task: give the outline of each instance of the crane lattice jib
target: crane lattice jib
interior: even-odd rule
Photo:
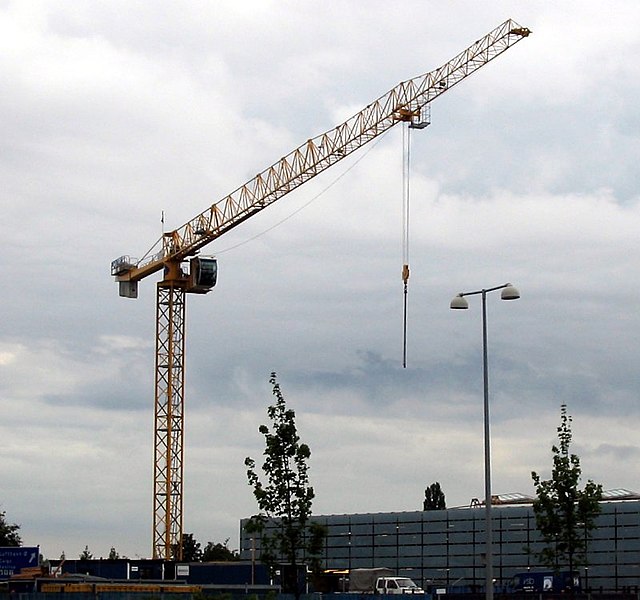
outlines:
[[[340,125],[308,141],[175,231],[163,234],[161,251],[116,273],[118,280],[137,281],[161,269],[167,262],[178,261],[195,254],[199,249],[323,171],[386,131],[400,121],[419,122],[422,109],[430,102],[528,35],[530,31],[511,20],[507,20],[440,68],[401,83]]]

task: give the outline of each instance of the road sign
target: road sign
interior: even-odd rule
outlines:
[[[0,547],[0,580],[6,580],[13,575],[19,573],[22,568],[29,568],[38,567],[39,561],[39,547]]]

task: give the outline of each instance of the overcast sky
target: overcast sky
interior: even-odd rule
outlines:
[[[403,1],[397,0],[100,2],[1,0],[0,5],[0,161],[3,294],[0,338],[0,510],[21,526],[22,539],[50,558],[77,556],[87,544],[95,556],[107,556],[112,546],[129,557],[151,555],[155,278],[141,282],[138,300],[119,298],[109,263],[120,255],[142,256],[165,230],[178,227],[308,139],[334,127],[400,82],[438,67],[510,17],[534,33],[432,103],[432,125],[412,137],[408,368],[402,369],[402,130],[396,128],[207,247],[219,260],[219,282],[212,294],[188,297],[184,522],[198,541],[238,543],[239,520],[257,510],[242,465],[247,454],[260,460],[271,370],[276,372],[303,439],[310,445],[316,514],[420,510],[426,486],[439,480],[451,507],[483,496],[481,299],[472,296],[469,311],[448,310],[453,294],[513,282],[522,299],[503,303],[495,292],[488,299],[494,493],[534,493],[530,470],[548,477],[562,402],[573,417],[574,451],[581,456],[584,480],[640,491],[638,336],[640,325],[638,158],[639,154],[640,6],[636,1],[596,2]]]

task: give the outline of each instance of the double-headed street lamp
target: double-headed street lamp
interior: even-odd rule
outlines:
[[[468,303],[466,296],[481,294],[482,298],[483,360],[484,400],[484,459],[485,481],[485,514],[486,548],[485,591],[486,600],[493,600],[493,564],[491,511],[492,503],[491,480],[491,465],[489,411],[488,372],[486,298],[487,293],[501,289],[501,300],[512,300],[520,298],[519,291],[509,283],[503,285],[471,292],[460,293],[453,298],[450,305],[450,309],[468,309]]]

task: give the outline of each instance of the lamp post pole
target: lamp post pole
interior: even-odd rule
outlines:
[[[515,287],[508,283],[503,285],[471,292],[461,293],[454,297],[450,305],[450,309],[468,309],[468,303],[465,296],[476,295],[481,295],[482,301],[482,330],[483,352],[483,405],[484,427],[484,464],[485,486],[485,600],[493,600],[494,593],[493,576],[493,551],[492,510],[491,467],[490,420],[489,404],[487,322],[486,299],[487,293],[498,290],[502,290],[500,299],[507,300],[517,299],[521,296]]]
[[[490,430],[489,403],[488,370],[487,331],[486,304],[486,298],[487,290],[482,290],[482,320],[483,342],[483,377],[484,393],[483,404],[484,426],[484,460],[485,482],[485,515],[486,549],[485,590],[486,600],[493,600],[493,551],[492,513],[491,464]]]

